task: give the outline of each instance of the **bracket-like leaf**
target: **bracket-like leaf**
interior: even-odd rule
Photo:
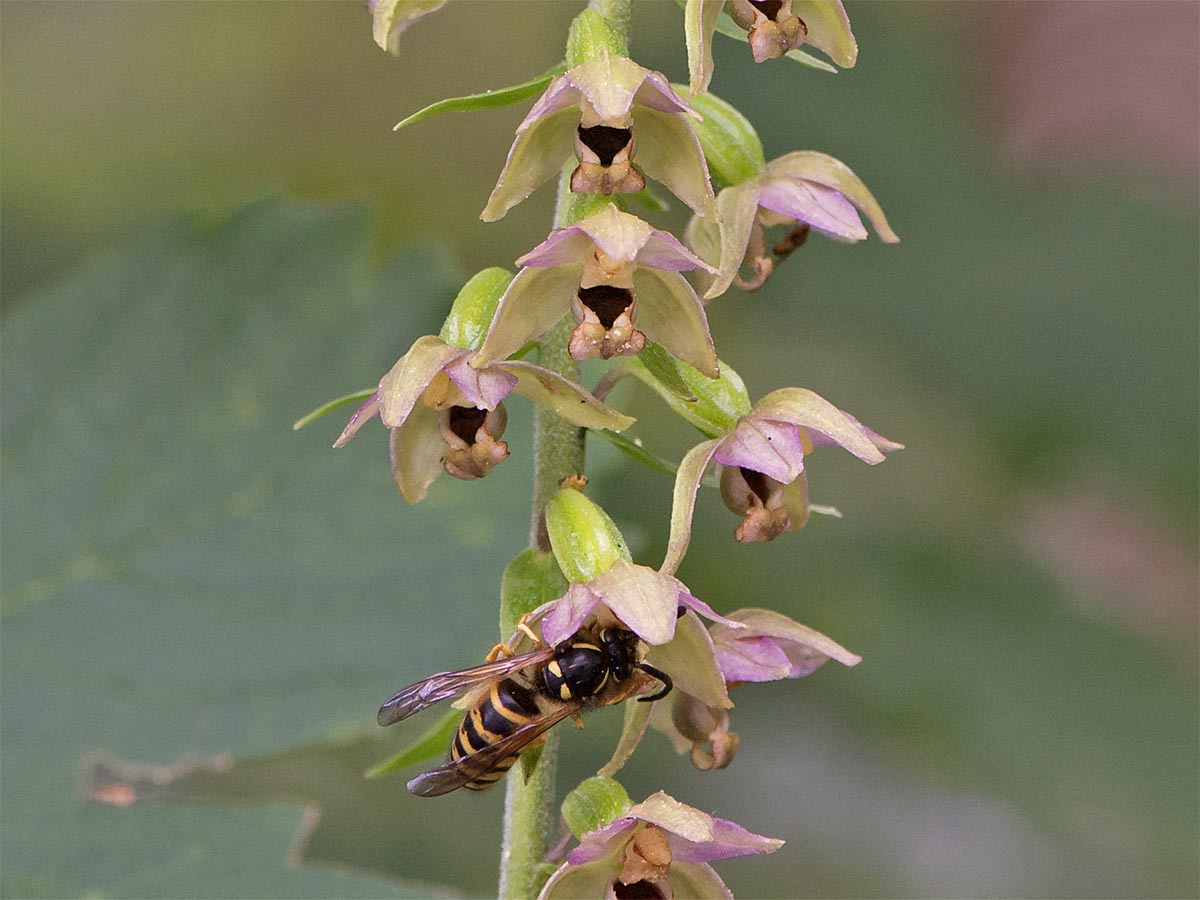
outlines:
[[[414,766],[432,759],[443,757],[451,743],[464,714],[458,709],[449,709],[440,720],[430,727],[412,744],[390,759],[370,769],[365,773],[366,777],[373,778]]]
[[[441,100],[427,106],[403,119],[393,127],[393,131],[398,131],[407,126],[441,113],[454,111],[469,112],[498,108],[515,104],[543,92],[553,77],[565,71],[565,64],[561,63],[543,74],[523,83],[505,88]]]

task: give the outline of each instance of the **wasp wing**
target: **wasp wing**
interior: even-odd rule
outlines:
[[[499,764],[518,754],[561,721],[580,710],[581,703],[568,703],[521,727],[499,741],[428,772],[419,775],[408,782],[408,789],[417,796],[430,797],[442,795],[462,787],[495,770]]]
[[[378,711],[377,720],[379,725],[386,726],[396,723],[442,700],[462,694],[474,687],[503,677],[518,670],[552,659],[554,655],[554,647],[545,647],[532,652],[490,662],[460,671],[437,673],[403,689],[385,702]]]

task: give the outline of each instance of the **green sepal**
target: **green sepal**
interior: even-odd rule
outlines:
[[[684,376],[682,367],[688,365],[679,361],[660,345],[648,340],[645,346],[636,358],[664,389],[672,393],[679,400],[685,403],[695,403],[698,398]]]
[[[723,186],[735,186],[758,177],[767,165],[761,140],[749,120],[728,102],[710,93],[692,95],[690,102],[703,119],[691,124],[699,140],[711,174]],[[687,90],[683,85],[672,85],[677,90]]]
[[[504,107],[515,104],[543,92],[553,78],[565,71],[566,65],[560,63],[539,76],[517,85],[470,95],[444,99],[431,104],[401,120],[393,127],[393,131],[397,131],[405,127],[444,112],[470,112]]]
[[[363,402],[375,393],[375,388],[369,388],[339,397],[318,407],[293,423],[293,430],[298,430],[329,413],[344,406]]]
[[[481,345],[494,317],[499,300],[514,277],[513,273],[500,267],[492,267],[483,270],[475,275],[465,284],[456,297],[438,336],[447,344],[465,349],[476,350]]]
[[[603,509],[575,489],[560,489],[548,503],[545,512],[547,530],[554,555],[562,572],[571,583],[587,582],[608,571],[619,558],[631,561],[631,555],[619,529]]]
[[[689,401],[682,398],[675,386],[665,383],[638,356],[626,362],[630,373],[655,390],[674,411],[710,438],[721,437],[733,429],[738,419],[749,412],[751,407],[748,393],[739,375],[727,364],[721,361],[719,378],[712,379],[686,363],[676,360],[675,365],[679,376],[694,399]]]
[[[529,547],[516,556],[505,569],[501,583],[500,632],[501,640],[506,640],[515,632],[517,623],[523,616],[545,603],[560,597],[567,591],[568,585],[552,553]]]
[[[594,776],[587,779],[566,795],[561,808],[563,819],[576,839],[581,839],[583,835],[606,826],[625,814],[632,807],[632,802],[625,788],[614,779],[602,776]]]
[[[599,53],[601,49],[606,49],[613,55],[625,57],[629,56],[627,43],[623,35],[603,16],[589,8],[580,13],[572,22],[568,35],[566,47],[566,62],[569,69],[581,64]]]
[[[374,778],[416,765],[435,758],[444,757],[463,718],[463,714],[460,710],[450,709],[438,721],[424,732],[417,740],[395,756],[365,772],[365,777]]]

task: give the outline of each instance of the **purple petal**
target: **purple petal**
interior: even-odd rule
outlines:
[[[378,389],[362,404],[355,411],[340,435],[333,445],[334,448],[339,448],[345,445],[366,423],[379,414],[380,403]]]
[[[716,622],[725,627],[736,630],[740,630],[746,627],[743,623],[723,616],[717,613],[708,604],[694,596],[680,583],[679,603],[687,608],[712,621]]]
[[[593,241],[578,224],[555,230],[541,243],[516,260],[517,266],[543,268],[581,261],[592,248]]]
[[[588,616],[601,601],[601,597],[587,584],[572,584],[566,593],[556,601],[549,613],[542,619],[541,628],[543,639],[550,644],[556,644],[574,635]]]
[[[553,78],[541,96],[535,103],[517,129],[518,133],[526,130],[533,125],[536,121],[562,109],[578,104],[580,95],[577,88],[562,74]]]
[[[700,268],[714,275],[719,271],[693,253],[670,233],[655,229],[637,256],[637,263],[660,269],[674,271],[682,271]]]
[[[712,822],[712,840],[702,843],[696,843],[673,837],[670,839],[674,861],[685,862],[706,862],[722,859],[773,852],[783,845],[784,841],[752,833],[731,821],[713,817]]]
[[[808,224],[814,229],[835,239],[852,242],[866,239],[868,234],[853,205],[837,190],[806,181],[767,177],[763,179],[759,194],[759,204],[770,210]]]
[[[663,74],[655,71],[649,71],[642,85],[636,92],[634,103],[668,113],[685,113],[697,119],[701,118],[699,114],[671,88],[669,81]]]
[[[581,865],[604,857],[614,852],[619,844],[623,843],[628,837],[627,832],[632,830],[638,823],[638,818],[631,816],[625,816],[615,820],[608,825],[586,834],[581,838],[579,846],[572,850],[567,859],[571,865]]]
[[[713,457],[721,465],[744,468],[759,472],[782,484],[789,484],[804,470],[804,448],[799,428],[791,423],[765,420],[749,415],[740,419],[734,431],[721,441]]]
[[[517,382],[516,377],[500,369],[491,367],[479,369],[473,368],[467,363],[472,351],[465,351],[462,355],[443,368],[447,375],[472,405],[478,408],[493,410],[512,391]]]
[[[724,676],[728,682],[764,682],[784,679],[791,675],[792,666],[787,654],[770,638],[760,636],[747,638],[715,641],[715,654]]]

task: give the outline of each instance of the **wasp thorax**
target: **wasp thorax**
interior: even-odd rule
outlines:
[[[448,448],[442,464],[451,476],[466,480],[485,477],[495,465],[508,457],[507,443],[499,440],[506,427],[507,415],[502,403],[492,410],[461,406],[452,406],[438,412],[438,431]]]
[[[645,335],[632,326],[638,300],[632,289],[605,284],[579,288],[572,302],[572,311],[578,326],[572,333],[569,344],[571,356],[578,359],[599,357],[605,359],[620,355],[632,355],[641,351],[645,345]]]
[[[742,28],[748,31],[748,39],[755,62],[780,57],[803,44],[808,32],[806,23],[792,12],[792,0],[728,0],[728,10],[731,17]]]
[[[610,670],[609,661],[604,650],[592,643],[576,642],[562,648],[543,672],[543,682],[548,694],[562,700],[585,699],[594,696],[603,688],[608,679]]]
[[[723,501],[730,510],[744,516],[743,521],[734,532],[738,542],[770,541],[787,531],[790,525],[789,513],[784,496],[784,485],[757,471],[742,467],[726,466],[722,472],[720,486]]]

